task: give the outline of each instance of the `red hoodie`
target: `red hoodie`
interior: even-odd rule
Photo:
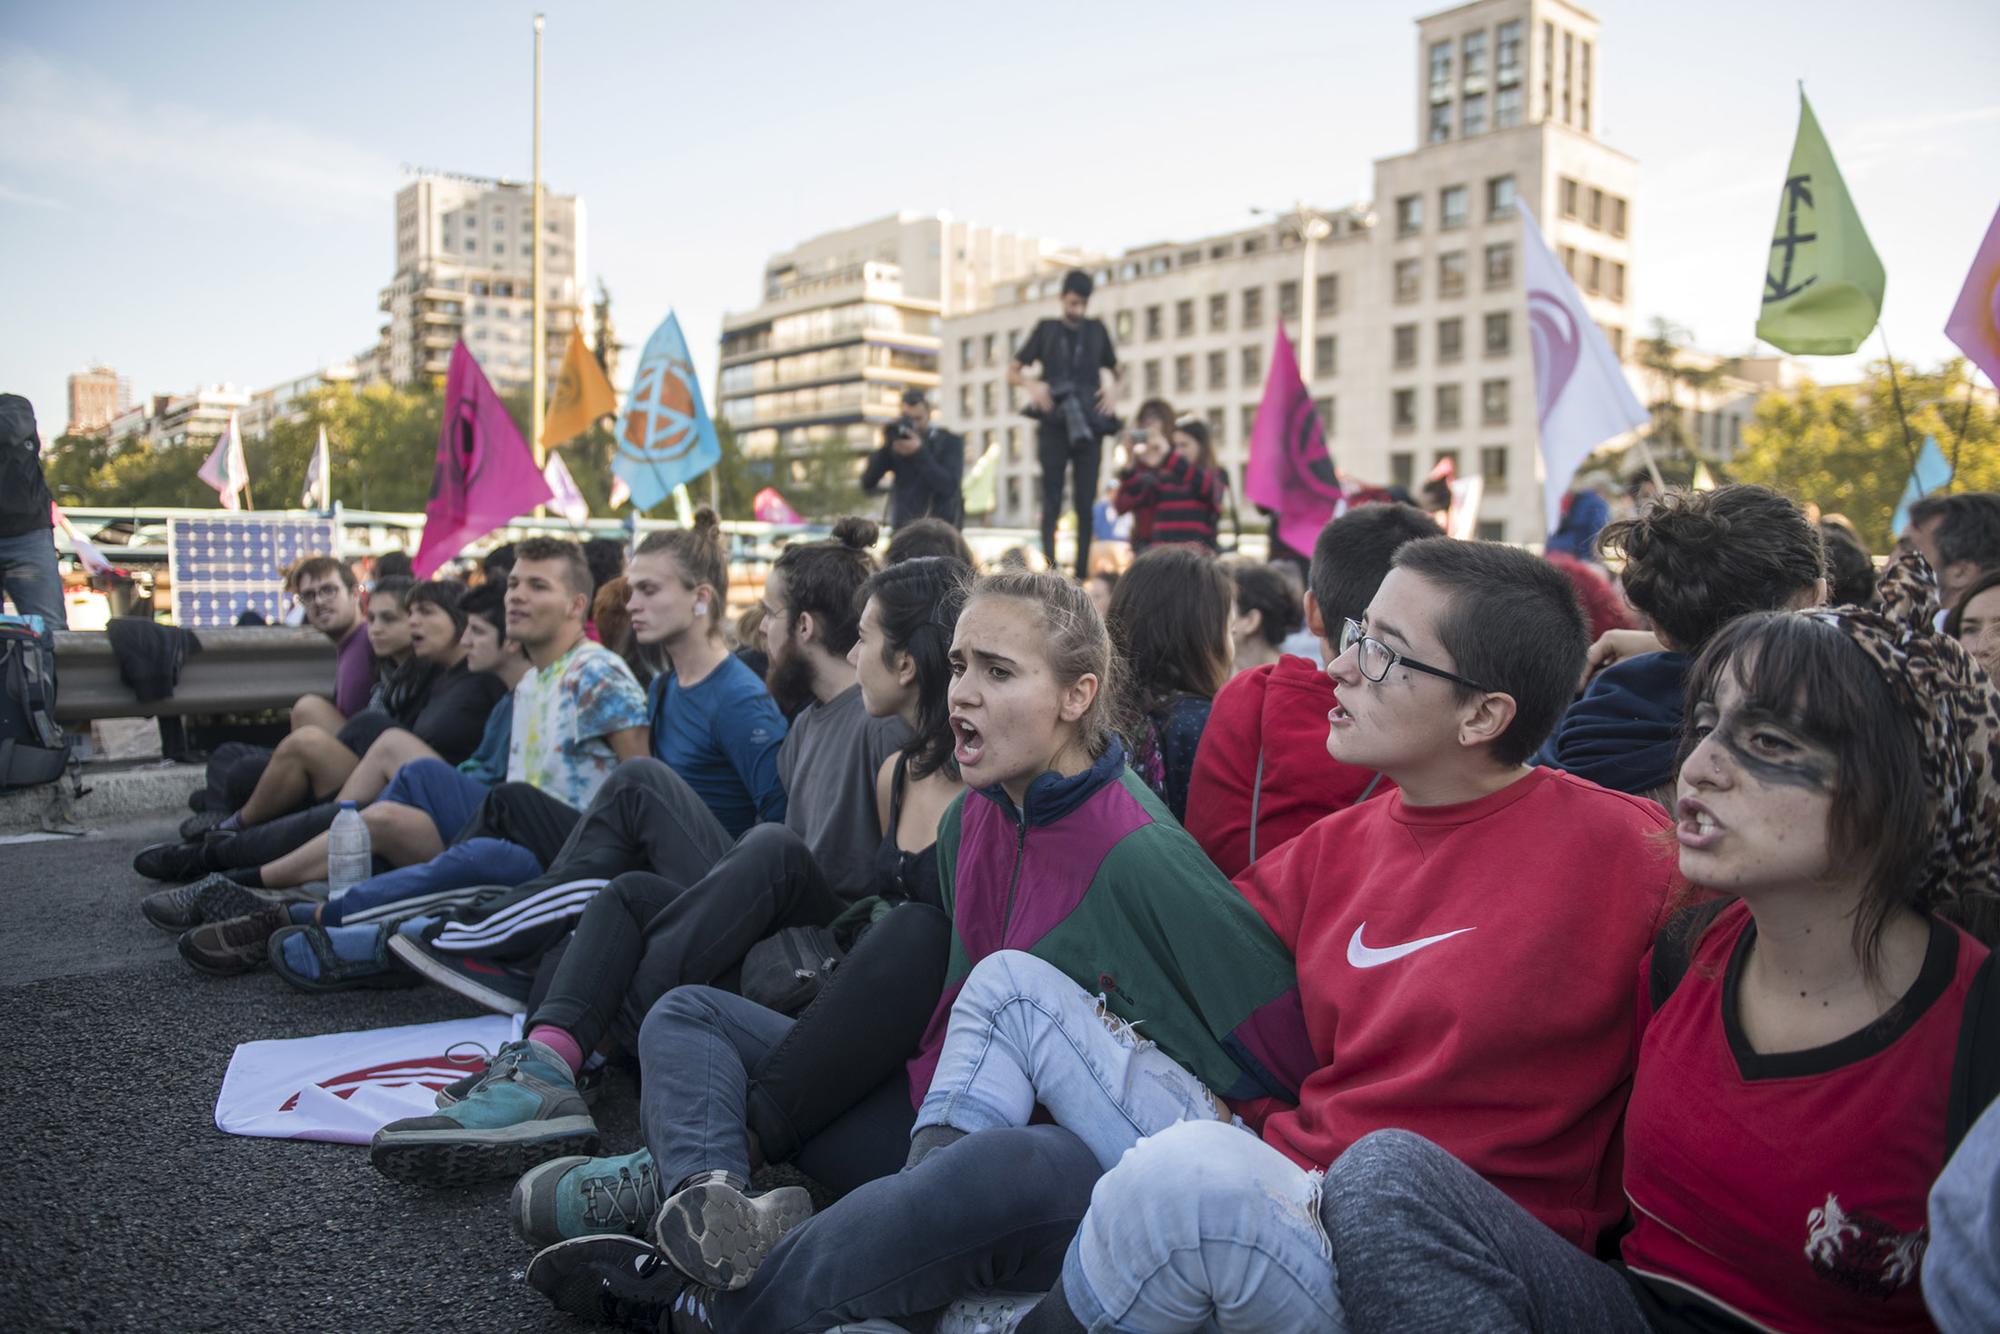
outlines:
[[[1353,805],[1373,781],[1373,796],[1390,790],[1394,783],[1374,771],[1337,762],[1327,753],[1328,713],[1337,701],[1333,681],[1312,660],[1287,654],[1276,664],[1248,670],[1234,677],[1214,699],[1189,782],[1185,827],[1225,875],[1236,876],[1251,863],[1251,814],[1260,756],[1263,762],[1262,788],[1257,797],[1256,853],[1260,859],[1325,816]]]

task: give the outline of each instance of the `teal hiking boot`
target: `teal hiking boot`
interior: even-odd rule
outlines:
[[[540,1043],[523,1040],[503,1046],[481,1079],[462,1099],[432,1115],[395,1121],[378,1130],[370,1145],[370,1163],[392,1180],[437,1186],[454,1186],[514,1176],[552,1157],[594,1152],[600,1142],[597,1127],[567,1065],[553,1050]]]
[[[602,1234],[645,1235],[662,1205],[663,1195],[650,1151],[644,1148],[620,1157],[564,1157],[545,1162],[524,1174],[514,1188],[509,1208],[515,1232],[538,1250],[578,1236]]]

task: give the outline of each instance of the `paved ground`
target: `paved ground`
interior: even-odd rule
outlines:
[[[361,1148],[226,1136],[213,1127],[213,1103],[235,1043],[457,1017],[478,1012],[438,989],[312,997],[295,992],[267,972],[227,981],[195,974],[177,957],[172,937],[146,924],[135,904],[152,886],[129,869],[133,851],[172,832],[164,819],[71,841],[0,845],[0,1078],[8,1127],[0,1177],[0,1326],[10,1329],[141,1328],[148,1330],[573,1330],[587,1328],[553,1312],[519,1277],[530,1254],[509,1232],[505,1204],[510,1185],[421,1193],[378,1177]],[[629,1076],[613,1073],[598,1112],[609,1152],[637,1147],[636,1094]]]

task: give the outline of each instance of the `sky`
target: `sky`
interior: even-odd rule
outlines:
[[[815,234],[903,210],[935,211],[1102,251],[1247,226],[1251,208],[1369,201],[1373,160],[1416,146],[1417,16],[1446,6],[1405,0],[1103,0],[980,5],[838,0],[733,5],[546,0],[544,176],[551,189],[585,198],[590,275],[606,280],[628,362],[671,305],[711,388],[721,315],[756,305],[765,257]],[[47,439],[62,430],[66,374],[105,361],[147,394],[224,381],[259,389],[355,354],[376,340],[378,292],[393,278],[394,196],[411,164],[525,180],[529,175],[533,5],[500,0],[207,3],[5,2],[0,34],[0,360],[8,389],[31,397]],[[1641,330],[1656,313],[1692,329],[1695,345],[1725,354],[1751,351],[1762,274],[1803,81],[1890,278],[1882,323],[1898,357],[1930,364],[1951,353],[1941,328],[2000,195],[2000,6],[1985,0],[1600,1],[1600,138],[1639,160],[1633,285]],[[1851,377],[1861,358],[1813,360],[1821,380]]]

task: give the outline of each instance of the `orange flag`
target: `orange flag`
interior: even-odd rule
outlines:
[[[578,330],[573,327],[544,424],[542,439],[545,448],[559,447],[587,431],[600,418],[617,412],[616,396],[601,367],[585,345]]]

